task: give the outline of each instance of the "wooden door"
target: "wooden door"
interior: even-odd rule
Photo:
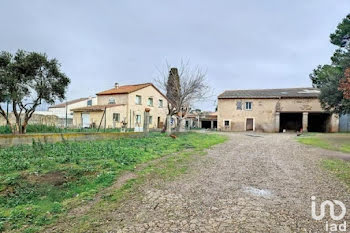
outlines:
[[[158,116],[157,121],[157,128],[161,128],[160,116],[159,118]]]
[[[246,131],[253,131],[253,128],[254,122],[253,118],[247,118],[246,121]]]

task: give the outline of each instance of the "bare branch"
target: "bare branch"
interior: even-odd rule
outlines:
[[[166,91],[166,95],[169,103],[168,108],[169,112],[168,114],[172,116],[176,115],[178,119],[182,119],[187,113],[195,102],[203,100],[208,97],[210,93],[210,89],[206,81],[206,72],[202,70],[198,65],[192,68],[189,64],[189,61],[185,62],[182,59],[180,63],[179,69],[172,67],[167,64],[166,71],[158,69],[159,77],[155,81],[156,84],[161,90]]]

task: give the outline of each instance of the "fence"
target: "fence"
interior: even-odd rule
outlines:
[[[345,114],[347,115],[341,115],[339,121],[339,131],[342,132],[350,132],[350,114]]]

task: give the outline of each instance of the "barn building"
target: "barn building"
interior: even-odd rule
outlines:
[[[269,89],[247,90],[229,90],[224,92],[218,96],[218,130],[225,131],[252,131],[271,132],[298,131],[302,130],[312,132],[339,132],[339,115],[328,113],[322,109],[318,98],[319,90],[315,88],[286,88],[284,89]]]

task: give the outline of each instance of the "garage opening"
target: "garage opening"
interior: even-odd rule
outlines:
[[[299,131],[302,127],[302,113],[280,113],[280,132],[283,132],[283,130],[290,131]]]
[[[326,113],[309,113],[308,116],[308,131],[311,132],[328,132],[328,127],[330,118],[330,114]]]
[[[213,128],[216,129],[217,127],[217,121],[213,121]]]
[[[206,129],[210,129],[211,127],[211,121],[202,121],[202,128]]]

